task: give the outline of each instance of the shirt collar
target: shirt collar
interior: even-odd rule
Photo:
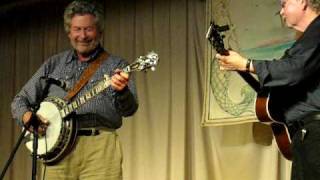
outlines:
[[[318,15],[309,25],[306,29],[302,35],[299,39],[311,38],[315,38],[315,36],[316,34],[318,38],[319,36],[320,20],[320,15]]]
[[[104,51],[103,47],[99,44],[92,52],[89,56],[89,60],[85,62],[89,62],[97,58],[97,57],[100,53]],[[74,49],[72,53],[72,57],[68,60],[67,59],[67,63],[69,63],[74,60],[78,60],[78,56],[75,49]]]

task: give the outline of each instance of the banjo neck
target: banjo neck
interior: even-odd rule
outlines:
[[[64,118],[79,108],[88,101],[106,89],[110,84],[110,79],[108,75],[104,75],[104,79],[102,80],[89,91],[87,92],[83,95],[68,104],[60,110],[60,114],[62,118]]]
[[[109,76],[105,74],[104,79],[100,81],[89,91],[85,93],[85,94],[71,102],[64,107],[60,110],[60,115],[63,119],[64,118],[73,112],[84,104],[89,100],[91,99],[106,89],[110,84],[110,78]],[[157,65],[158,60],[158,56],[157,54],[153,52],[149,52],[146,56],[140,56],[136,61],[122,69],[122,71],[128,73],[136,71],[145,71],[150,68],[151,70],[155,70],[155,66]]]

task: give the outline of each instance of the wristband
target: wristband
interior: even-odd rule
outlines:
[[[252,61],[251,59],[247,59],[246,66],[246,72],[250,72],[250,65]]]

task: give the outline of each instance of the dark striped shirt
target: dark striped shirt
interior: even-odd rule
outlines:
[[[82,73],[87,67],[103,50],[101,47],[98,47],[92,55],[90,60],[86,62],[80,62],[78,59],[74,50],[69,50],[50,57],[37,71],[32,77],[24,86],[19,93],[15,96],[11,105],[13,117],[15,119],[21,124],[23,114],[39,104],[46,97],[45,90],[47,83],[46,78],[53,78],[62,81],[66,83],[66,89],[71,89],[79,79]],[[74,119],[79,122],[80,127],[106,127],[116,129],[122,126],[122,117],[132,115],[138,108],[135,84],[131,74],[128,86],[129,87],[120,92],[113,90],[110,86],[105,90],[90,100],[75,111]],[[90,78],[88,82],[73,99],[74,100],[81,96],[86,92],[92,89],[93,86],[102,79],[105,74],[111,77],[115,69],[122,69],[129,64],[123,59],[117,56],[109,55],[108,59],[104,61],[94,75]],[[67,91],[56,85],[50,84],[47,95],[62,98],[67,94]]]

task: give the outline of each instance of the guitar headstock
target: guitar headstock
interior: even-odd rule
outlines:
[[[228,55],[228,50],[225,49],[223,38],[226,37],[220,33],[229,30],[229,26],[227,25],[222,26],[216,25],[212,20],[210,23],[210,26],[207,32],[206,37],[219,54]]]
[[[155,68],[158,63],[159,58],[157,53],[156,53],[152,51],[143,56],[139,56],[136,60],[136,61],[132,63],[122,70],[124,70],[126,72],[141,71],[145,71],[149,69],[152,69],[150,70],[155,71]]]

